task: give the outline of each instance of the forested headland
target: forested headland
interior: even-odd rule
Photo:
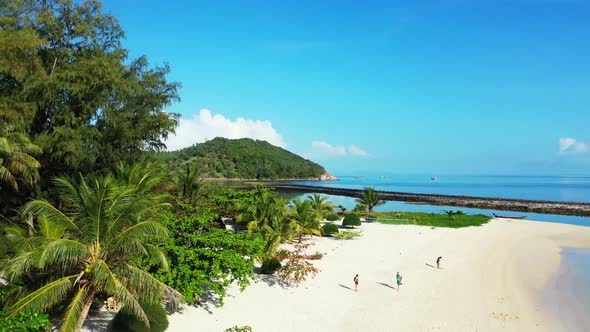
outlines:
[[[199,171],[200,176],[207,178],[226,178],[249,179],[317,179],[328,173],[323,167],[286,150],[264,141],[245,138],[241,139],[229,139],[218,137],[203,143],[197,144],[177,151],[156,153],[157,158],[166,162],[174,171],[181,171],[188,166]]]

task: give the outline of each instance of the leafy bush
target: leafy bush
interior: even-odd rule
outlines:
[[[33,332],[50,331],[52,325],[47,314],[30,314],[23,312],[21,312],[13,316],[8,318],[4,317],[6,312],[0,312],[0,331],[12,331]]]
[[[264,274],[272,274],[276,271],[282,267],[281,263],[278,259],[274,258],[270,258],[272,259],[267,260],[262,263],[261,269],[261,273]]]
[[[277,272],[278,276],[284,284],[297,286],[311,275],[312,279],[320,270],[306,260],[315,259],[304,253],[309,246],[309,244],[295,244],[295,251],[289,251],[287,256],[285,259],[285,263]]]
[[[343,231],[339,233],[334,235],[337,239],[344,240],[349,240],[358,237],[362,236],[362,234],[361,232],[349,231]]]
[[[322,228],[324,237],[325,236],[330,236],[339,232],[338,226],[336,224],[332,223],[325,223]]]
[[[337,214],[331,214],[326,217],[326,220],[331,221],[336,221],[340,220],[340,216]]]
[[[350,213],[345,216],[342,223],[343,226],[359,226],[361,225],[361,221],[359,216],[355,213]]]
[[[237,325],[233,327],[231,327],[226,329],[225,332],[251,332],[253,331],[251,326],[242,326],[238,327]]]
[[[166,310],[161,304],[157,303],[147,304],[149,303],[140,303],[141,306],[148,318],[150,324],[150,328],[148,328],[133,315],[124,309],[119,311],[113,320],[112,325],[112,331],[117,332],[129,331],[136,332],[162,332],[166,330],[169,324]]]

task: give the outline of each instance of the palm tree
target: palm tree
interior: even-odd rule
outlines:
[[[381,196],[375,191],[373,187],[368,187],[368,186],[363,189],[362,197],[356,199],[357,203],[366,205],[370,215],[373,210],[374,207],[381,205],[385,203],[382,199],[381,201]]]
[[[293,201],[291,219],[297,223],[296,233],[298,233],[300,243],[304,234],[316,235],[321,236],[320,222],[315,218],[316,216],[312,208],[312,203],[308,200],[302,201],[298,199]]]
[[[190,165],[186,164],[186,171],[178,175],[176,180],[180,198],[187,200],[192,203],[196,194],[199,190],[202,184],[202,180],[198,177],[198,172],[195,171],[191,172]]]
[[[139,303],[160,303],[164,296],[173,294],[177,298],[177,293],[136,265],[136,258],[144,257],[159,262],[162,267],[167,268],[167,260],[157,245],[169,237],[168,230],[158,222],[150,218],[155,210],[165,207],[167,196],[154,193],[161,182],[153,169],[136,166],[131,168],[120,167],[118,176],[109,175],[88,180],[80,175],[77,179],[62,177],[53,180],[63,208],[59,209],[45,200],[30,201],[23,209],[23,214],[32,213],[38,220],[34,235],[18,248],[14,258],[8,260],[0,273],[12,281],[23,275],[40,272],[46,279],[43,286],[21,298],[8,309],[8,315],[12,316],[22,311],[36,313],[46,311],[57,305],[67,303],[61,326],[61,331],[79,331],[96,296],[111,296],[149,328],[148,318]]]
[[[291,241],[294,235],[298,230],[298,225],[296,221],[285,218],[280,219],[275,219],[272,224],[272,231],[269,237],[263,250],[263,255],[267,258],[272,256],[276,251],[280,243],[287,241]]]
[[[10,130],[0,129],[0,188],[3,183],[15,191],[19,191],[18,178],[27,185],[31,185],[39,178],[38,171],[40,167],[40,163],[30,155],[42,152],[40,148],[32,143],[24,133],[14,132]]]
[[[324,216],[330,213],[333,213],[334,209],[334,205],[330,202],[328,202],[328,197],[321,197],[319,194],[315,193],[312,195],[308,195],[307,200],[310,201],[312,209],[316,216],[317,220],[322,220]]]
[[[273,233],[273,223],[283,219],[286,211],[287,202],[279,198],[277,194],[265,188],[258,186],[254,196],[254,202],[242,207],[243,212],[238,215],[238,222],[247,223],[249,234],[260,234],[263,240],[268,241]]]

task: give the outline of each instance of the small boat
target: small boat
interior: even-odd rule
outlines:
[[[522,216],[508,216],[496,215],[494,212],[493,216],[497,218],[510,219],[524,219],[528,217],[526,215]]]
[[[436,181],[440,178],[436,177],[431,177],[432,182],[433,181]]]

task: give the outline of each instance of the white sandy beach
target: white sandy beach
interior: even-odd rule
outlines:
[[[345,241],[317,237],[308,252],[320,251],[326,255],[314,264],[322,270],[319,274],[296,288],[284,288],[259,280],[242,292],[236,289],[230,291],[223,308],[210,308],[210,313],[201,307],[185,307],[183,312],[171,316],[169,331],[222,331],[231,326],[251,325],[255,332],[278,331],[554,331],[563,330],[559,322],[547,309],[543,302],[559,268],[561,247],[590,247],[590,228],[561,224],[526,221],[494,220],[487,225],[460,229],[435,228],[407,225],[362,224],[363,238]],[[393,288],[395,274],[398,270],[404,276],[400,292]],[[359,291],[354,293],[352,279],[357,272],[360,278]],[[441,270],[434,269],[436,256],[443,256]]]

